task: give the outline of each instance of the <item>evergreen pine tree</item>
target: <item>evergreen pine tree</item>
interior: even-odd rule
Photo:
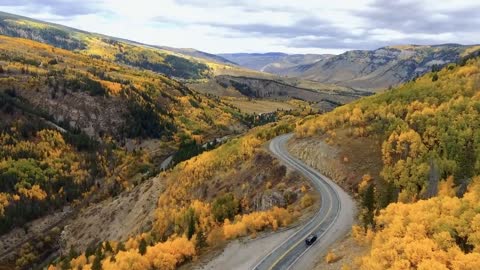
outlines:
[[[142,256],[143,255],[146,253],[147,249],[147,243],[144,238],[142,238],[139,244],[139,252]]]
[[[196,245],[197,249],[200,249],[207,246],[206,237],[206,236],[203,230],[201,229],[197,232],[196,237]]]

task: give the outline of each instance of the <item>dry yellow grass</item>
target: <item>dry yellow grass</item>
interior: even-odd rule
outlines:
[[[244,99],[230,98],[224,100],[229,103],[238,108],[243,112],[248,113],[266,113],[273,112],[279,110],[290,110],[296,108],[290,104],[286,102],[269,100],[252,100]]]
[[[328,264],[334,263],[335,262],[342,258],[338,256],[332,251],[329,251],[325,257],[325,262]]]

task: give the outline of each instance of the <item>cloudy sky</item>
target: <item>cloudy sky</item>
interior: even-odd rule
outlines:
[[[410,44],[428,44],[451,43],[474,44],[480,43],[480,0],[292,0],[119,0],[0,0],[0,10],[61,24],[81,29],[152,44],[179,47],[190,47],[213,53],[236,52],[261,52],[278,51],[290,53],[337,53],[353,49],[372,49],[387,45]]]

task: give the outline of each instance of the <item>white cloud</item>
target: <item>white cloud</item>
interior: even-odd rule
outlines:
[[[469,11],[478,9],[479,5],[478,1],[470,0],[452,1],[446,0],[397,0],[338,0],[334,1],[318,0],[211,0],[207,2],[203,0],[162,0],[158,1],[146,0],[91,0],[87,2],[75,2],[76,9],[69,9],[67,3],[73,3],[72,0],[39,0],[35,1],[11,0],[0,1],[0,10],[51,21],[86,30],[134,40],[146,43],[177,47],[190,47],[214,53],[227,52],[256,52],[279,51],[291,53],[338,53],[348,49],[374,48],[388,44],[409,43],[476,43],[480,38],[480,22]],[[33,7],[42,7],[39,11]]]

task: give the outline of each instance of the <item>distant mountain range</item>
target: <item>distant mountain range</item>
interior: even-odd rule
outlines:
[[[410,45],[385,47],[374,50],[359,50],[349,51],[339,55],[289,55],[278,53],[254,54],[221,54],[222,57],[246,67],[266,72],[317,81],[322,83],[335,84],[360,89],[379,90],[408,81],[429,71],[436,67],[459,61],[463,57],[480,49],[478,45],[443,44],[428,46]]]
[[[448,44],[427,46],[409,45],[384,47],[374,50],[359,50],[349,51],[339,55],[321,54],[303,54],[267,53],[263,54],[253,53],[213,54],[191,49],[148,45],[133,41],[92,33],[11,14],[0,12],[0,34],[30,39],[94,57],[161,73],[180,80],[195,81],[209,79],[219,75],[246,76],[256,78],[265,78],[279,80],[279,76],[286,76],[320,83],[324,85],[314,87],[314,89],[333,89],[335,85],[359,90],[378,91],[408,81],[429,71],[436,67],[459,61],[463,57],[480,49],[479,45],[470,45]]]
[[[241,66],[261,71],[281,75],[289,74],[289,70],[298,66],[313,64],[321,60],[326,60],[334,55],[304,54],[306,55],[298,54],[291,55],[283,53],[273,52],[264,54],[256,53],[249,54],[245,53],[219,54],[218,55]]]

